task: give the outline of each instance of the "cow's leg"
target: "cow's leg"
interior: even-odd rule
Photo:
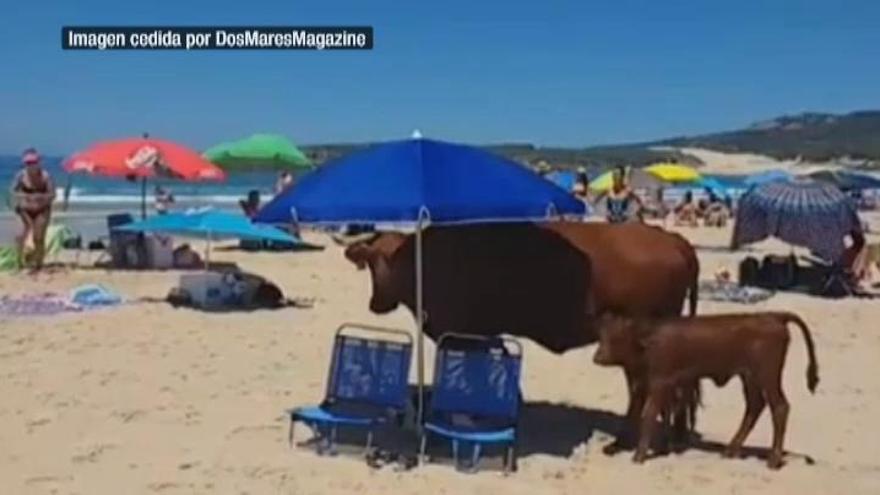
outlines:
[[[623,367],[627,385],[629,405],[627,409],[624,427],[618,433],[617,437],[614,442],[608,445],[603,448],[603,453],[607,455],[613,455],[632,446],[637,435],[639,426],[640,417],[645,401],[645,392],[644,381],[640,373],[628,367]]]
[[[790,407],[781,386],[782,360],[778,360],[778,365],[764,373],[761,380],[765,396],[771,410],[773,423],[773,440],[770,454],[766,464],[772,469],[778,469],[782,467],[784,453],[783,449],[784,439]]]
[[[760,385],[753,378],[746,375],[741,375],[746,406],[745,412],[741,424],[724,453],[724,457],[739,457],[744,442],[754,427],[766,404]]]
[[[665,385],[652,385],[648,391],[644,407],[642,411],[641,416],[638,443],[633,459],[637,463],[642,463],[646,460],[649,448],[655,435],[657,423],[657,416],[668,404],[669,387]]]

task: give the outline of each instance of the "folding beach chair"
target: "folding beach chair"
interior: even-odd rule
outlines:
[[[515,339],[498,337],[489,338],[458,334],[445,334],[438,342],[431,400],[422,431],[420,458],[424,462],[429,434],[451,439],[454,462],[457,468],[474,472],[477,467],[482,445],[496,445],[506,447],[504,466],[505,472],[516,469],[516,448],[518,414],[521,401],[520,378],[522,355],[521,345]],[[459,465],[460,444],[473,446],[470,466]]]
[[[294,424],[299,420],[311,428],[315,436],[318,454],[335,453],[336,432],[340,426],[367,429],[366,450],[368,454],[372,448],[374,430],[394,422],[402,423],[409,402],[408,391],[408,376],[412,352],[412,337],[404,331],[347,323],[337,329],[332,355],[325,398],[319,406],[299,408],[289,411],[291,420],[289,436],[289,444],[293,446]]]

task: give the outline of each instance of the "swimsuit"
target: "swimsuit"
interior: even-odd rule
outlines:
[[[621,223],[628,220],[629,200],[629,196],[625,196],[621,198],[614,198],[608,195],[606,199],[607,213],[607,220],[611,223]]]
[[[16,177],[16,184],[13,191],[27,195],[34,194],[49,194],[49,181],[44,171],[42,174],[42,184],[38,186],[29,185],[25,181],[24,175],[21,174]],[[25,215],[32,219],[34,219],[49,211],[51,204],[47,204],[37,209],[31,209],[25,208],[19,205],[15,207],[15,212],[21,215]]]

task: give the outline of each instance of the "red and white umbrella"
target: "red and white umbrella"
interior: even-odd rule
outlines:
[[[181,145],[168,141],[146,137],[98,142],[84,151],[76,153],[66,160],[63,166],[66,171],[72,173],[86,173],[94,175],[142,180],[142,213],[145,217],[146,203],[146,178],[170,178],[187,181],[221,181],[227,177],[224,171],[206,160],[198,153]]]

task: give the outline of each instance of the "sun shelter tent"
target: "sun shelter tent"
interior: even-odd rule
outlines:
[[[303,177],[294,187],[282,193],[263,207],[254,220],[258,222],[281,224],[293,222],[330,225],[385,223],[415,225],[416,311],[417,332],[416,339],[418,385],[417,422],[421,424],[424,408],[423,261],[422,232],[429,225],[549,220],[564,214],[585,215],[585,205],[570,193],[522,166],[499,156],[468,146],[420,138],[385,143],[347,156],[325,165]]]
[[[843,239],[854,232],[861,232],[862,228],[854,202],[845,194],[834,186],[809,180],[796,180],[789,182],[769,182],[752,189],[741,198],[737,212],[731,245],[733,249],[774,236],[790,244],[807,248],[828,262],[837,263],[845,248]]]

